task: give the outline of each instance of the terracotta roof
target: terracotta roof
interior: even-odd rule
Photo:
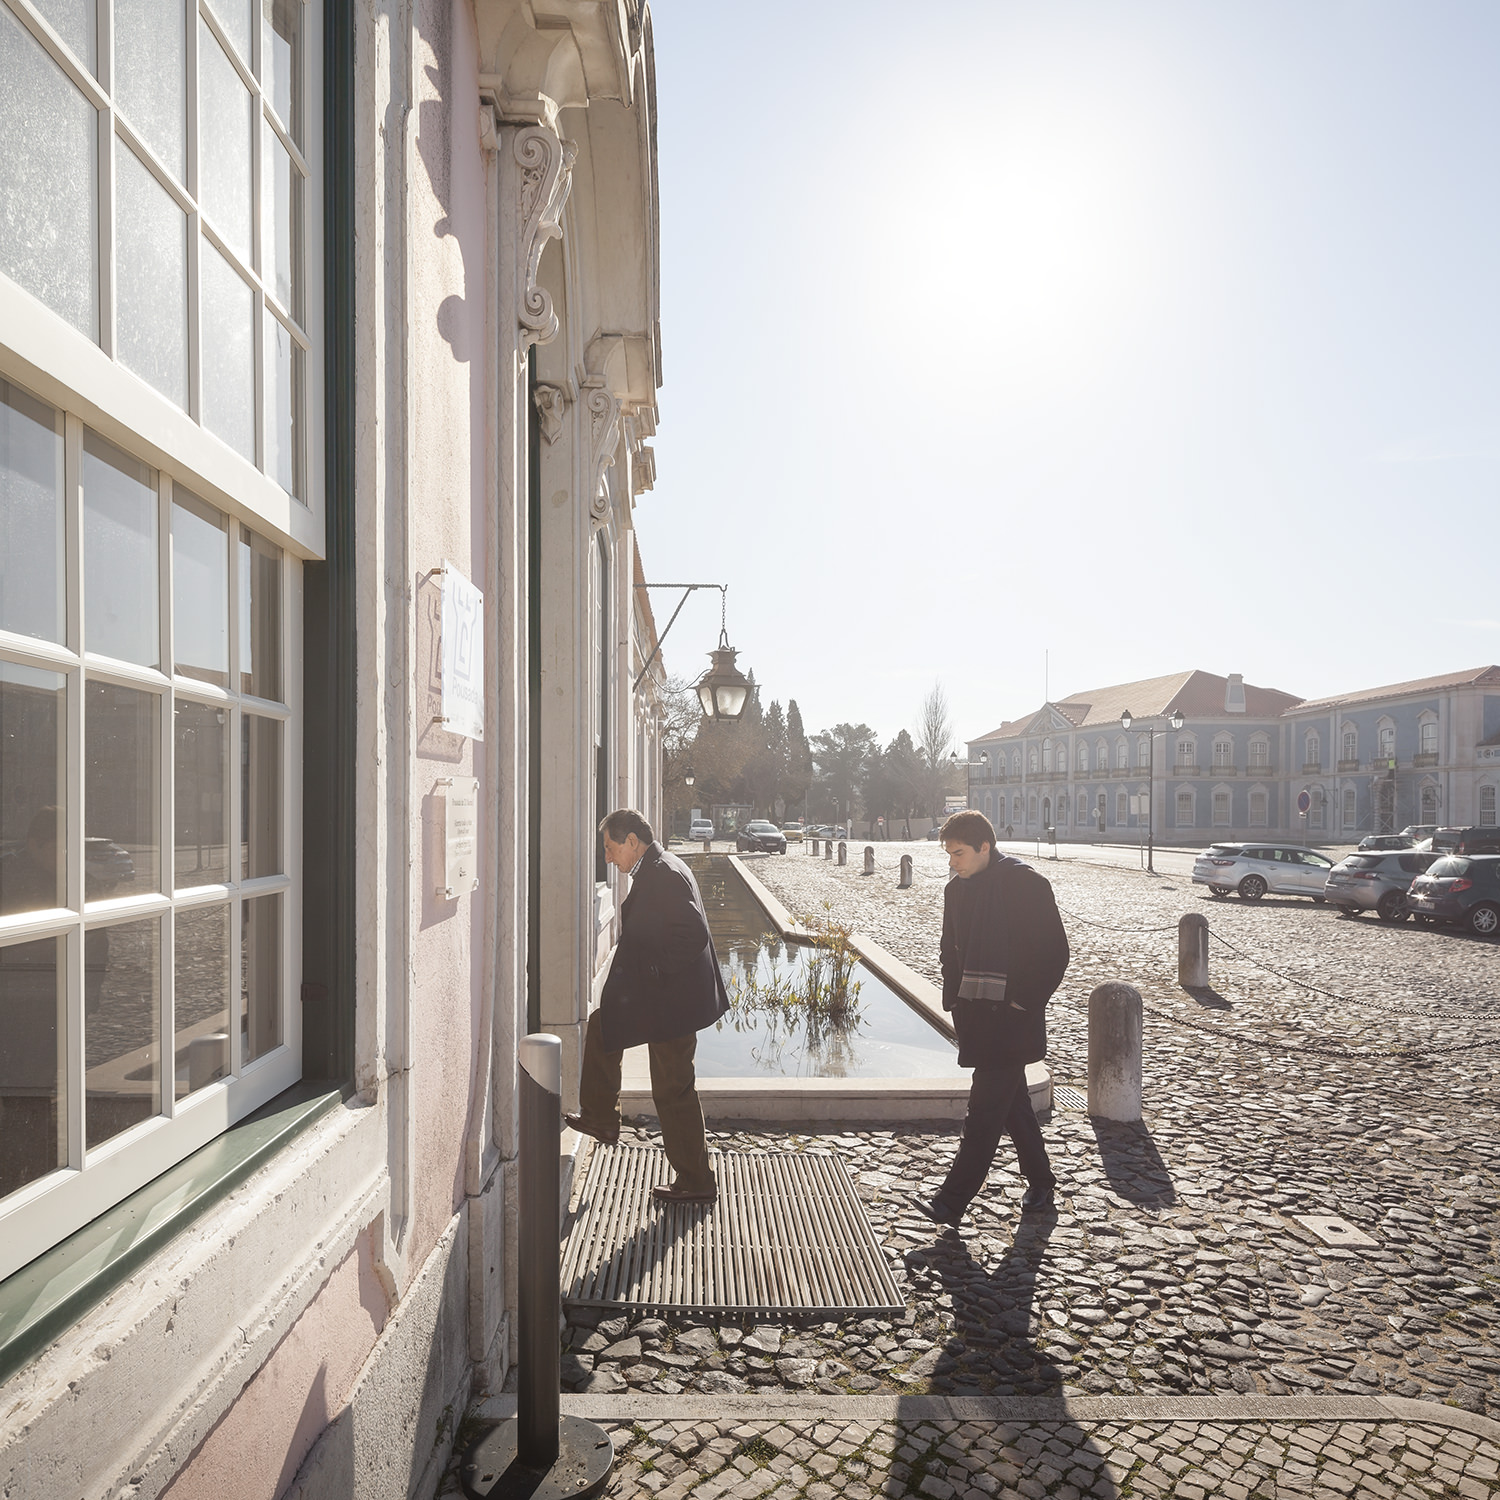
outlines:
[[[1186,671],[1077,693],[1048,705],[1076,728],[1118,727],[1121,713],[1127,709],[1141,719],[1161,718],[1176,710],[1191,720],[1215,719],[1274,719],[1301,702],[1295,695],[1245,683],[1246,712],[1230,714],[1225,707],[1228,678],[1199,670]],[[1035,720],[1036,713],[1006,723],[968,742],[972,744],[1023,735]]]
[[[1489,665],[1483,667],[1450,673],[1362,690],[1303,702],[1297,705],[1298,712],[1397,698],[1429,691],[1461,686],[1500,686],[1500,666]]]

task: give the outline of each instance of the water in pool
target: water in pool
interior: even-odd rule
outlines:
[[[956,1062],[956,1049],[901,997],[861,963],[853,971],[860,985],[856,1020],[849,1027],[810,1031],[801,1017],[791,1026],[737,1006],[716,1025],[699,1033],[695,1066],[699,1077],[741,1077],[746,1076],[928,1078],[963,1076]],[[692,859],[726,984],[735,995],[735,981],[756,973],[764,982],[806,967],[806,945],[786,943],[726,858]]]

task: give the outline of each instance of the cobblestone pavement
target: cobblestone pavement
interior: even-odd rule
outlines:
[[[871,1422],[757,1422],[731,1421],[603,1423],[616,1444],[617,1462],[607,1493],[612,1496],[744,1500],[760,1497],[831,1497],[920,1496],[935,1500],[991,1500],[995,1497],[1179,1497],[1183,1500],[1287,1496],[1390,1497],[1460,1497],[1482,1500],[1495,1493],[1500,1448],[1488,1440],[1436,1424],[1355,1422],[1278,1423],[1120,1422],[1087,1423]]]
[[[934,1190],[954,1153],[957,1126],[938,1123],[784,1133],[765,1128],[715,1131],[720,1150],[836,1148],[850,1165],[871,1222],[903,1279],[908,1307],[898,1318],[776,1325],[573,1314],[564,1369],[566,1389],[601,1394],[937,1393],[955,1396],[1400,1396],[1500,1417],[1500,1095],[1500,947],[1442,931],[1348,919],[1304,900],[1214,901],[1180,878],[1043,859],[1066,919],[1074,960],[1048,1015],[1055,1079],[1085,1085],[1087,994],[1111,978],[1133,983],[1146,999],[1145,1122],[1123,1127],[1060,1108],[1044,1130],[1061,1182],[1057,1215],[1022,1218],[1008,1145],[959,1231],[938,1232],[912,1209],[911,1193]],[[1219,1431],[1193,1424],[1104,1424],[1060,1440],[1098,1458],[1091,1490],[1040,1452],[1059,1434],[865,1425],[824,1439],[731,1423],[629,1434],[625,1468],[645,1492],[715,1494],[902,1494],[1136,1494],[1496,1494],[1493,1446],[1410,1424],[1277,1427],[1245,1421]],[[879,845],[876,876],[795,854],[756,861],[753,872],[795,912],[832,908],[934,980],[946,857],[935,845]],[[1187,910],[1210,919],[1212,991],[1189,995],[1176,985],[1176,920]],[[1297,1216],[1340,1214],[1376,1242],[1360,1249],[1326,1246]],[[899,892],[894,870],[901,851],[915,855],[916,885]],[[779,1460],[801,1465],[796,1483],[768,1475]],[[810,1465],[836,1456],[843,1479]],[[1028,1459],[993,1457],[990,1439]]]

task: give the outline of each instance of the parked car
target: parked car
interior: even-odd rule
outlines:
[[[758,851],[785,854],[787,850],[787,840],[782,831],[769,821],[752,819],[736,832],[736,848],[738,852],[753,852]]]
[[[848,840],[849,836],[847,828],[840,826],[835,826],[829,832],[828,836],[836,840]]]
[[[1428,847],[1433,850],[1442,853],[1452,852],[1456,850],[1458,840],[1462,830],[1454,827],[1437,827],[1430,836]]]
[[[693,841],[712,840],[715,836],[713,823],[707,819],[695,819],[690,822],[689,839]]]
[[[1494,937],[1500,932],[1500,854],[1449,856],[1438,858],[1425,873],[1413,880],[1407,899],[1409,910],[1421,921],[1460,925],[1479,936]]]
[[[132,854],[124,847],[111,839],[95,836],[84,839],[84,860],[86,891],[89,896],[103,896],[119,884],[133,879],[135,875]]]
[[[1426,871],[1439,856],[1412,850],[1376,851],[1351,854],[1335,865],[1327,878],[1324,896],[1349,916],[1357,916],[1367,910],[1374,910],[1382,920],[1390,922],[1405,921],[1409,915],[1406,903],[1406,893],[1415,877]]]
[[[943,824],[940,822],[934,822],[933,826],[929,829],[926,835],[927,840],[941,840],[941,832]]]
[[[1415,846],[1416,840],[1405,834],[1380,834],[1367,836],[1360,841],[1357,847],[1360,851],[1379,850],[1393,850],[1410,849]]]
[[[1206,885],[1218,898],[1236,891],[1243,900],[1257,900],[1267,894],[1310,896],[1315,902],[1323,902],[1325,883],[1334,863],[1327,856],[1297,845],[1236,843],[1213,844],[1195,858],[1192,882]]]
[[[1427,825],[1409,825],[1401,830],[1402,834],[1411,838],[1415,844],[1428,839],[1436,832],[1439,825]]]
[[[781,830],[787,842],[803,842],[805,833],[804,824],[794,821],[782,826]]]
[[[1454,852],[1460,855],[1500,854],[1500,827],[1476,827],[1460,829]]]

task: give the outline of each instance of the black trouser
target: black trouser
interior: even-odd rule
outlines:
[[[1003,1133],[1009,1135],[1015,1147],[1020,1170],[1029,1185],[1049,1186],[1056,1183],[1026,1084],[1024,1063],[975,1068],[959,1150],[937,1197],[960,1214],[982,1189]]]

